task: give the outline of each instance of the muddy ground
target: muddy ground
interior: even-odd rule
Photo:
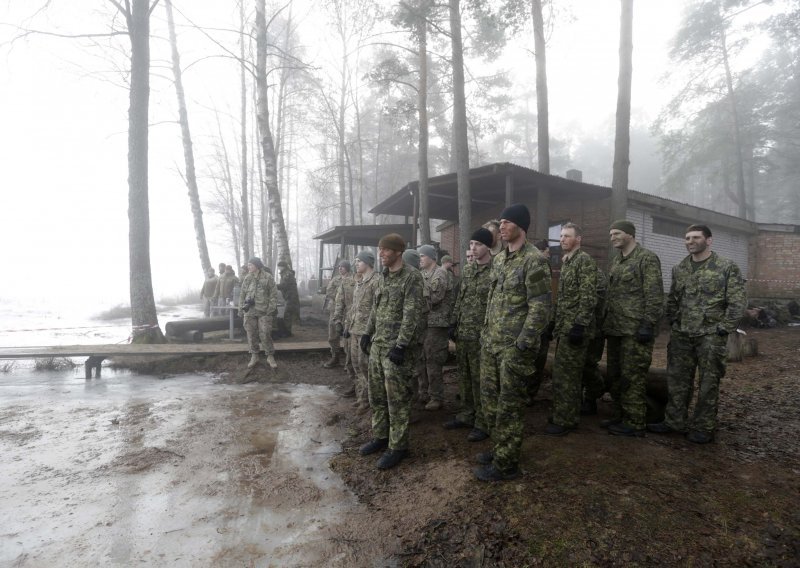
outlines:
[[[156,361],[139,367],[160,377],[162,384],[185,384],[173,375],[201,371],[214,375],[157,403],[155,394],[142,409],[131,401],[115,410],[75,410],[88,435],[109,439],[98,457],[61,449],[50,462],[30,467],[26,451],[44,447],[30,408],[25,419],[0,413],[0,439],[17,449],[12,459],[32,481],[63,489],[37,497],[39,506],[75,483],[82,489],[65,502],[53,501],[39,515],[58,518],[63,528],[71,504],[82,517],[101,511],[86,538],[51,536],[65,545],[34,548],[18,565],[47,565],[40,562],[65,553],[81,559],[81,548],[96,553],[90,559],[202,565],[403,566],[800,566],[800,328],[750,331],[759,340],[760,356],[730,365],[721,387],[720,426],[715,443],[699,447],[676,435],[627,439],[610,436],[598,425],[611,409],[601,402],[600,415],[584,419],[578,432],[561,439],[542,435],[551,402],[548,382],[527,412],[521,479],[489,486],[472,479],[473,455],[491,446],[466,442],[464,430],[444,431],[440,425],[455,412],[456,372],[447,373],[448,403],[441,412],[413,411],[411,434],[412,456],[391,472],[378,472],[374,457],[360,458],[357,447],[370,438],[369,417],[353,413],[349,400],[337,395],[347,386],[343,371],[322,369],[323,355],[281,357],[279,374],[259,370],[242,386],[246,358],[215,357]],[[149,517],[155,515],[155,534],[139,536],[134,545],[123,546],[124,534]],[[0,536],[4,548],[30,524],[45,521],[24,517]],[[170,519],[167,506],[189,507],[188,518]],[[660,337],[653,365],[664,365],[666,337]],[[319,340],[325,330],[310,324],[299,332]],[[103,484],[109,475],[117,489],[94,493],[93,483]],[[63,462],[96,465],[64,474]],[[105,539],[105,552],[89,545],[94,535]],[[95,504],[88,513],[74,502],[83,498]]]

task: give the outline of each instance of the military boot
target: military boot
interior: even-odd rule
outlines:
[[[269,354],[266,358],[266,362],[268,366],[272,369],[276,369],[277,368],[277,364],[273,354]]]
[[[252,355],[251,353],[251,358],[247,366],[248,369],[252,369],[256,367],[259,361],[259,354],[257,353],[253,353]]]
[[[323,366],[325,368],[333,368],[339,365],[339,351],[335,351],[332,355],[330,360],[326,362]]]

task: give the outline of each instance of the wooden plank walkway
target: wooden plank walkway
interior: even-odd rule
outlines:
[[[194,344],[173,344],[111,344],[89,345],[12,347],[0,347],[0,359],[29,359],[59,357],[96,357],[103,358],[117,356],[157,356],[164,355],[187,356],[196,355],[200,356],[224,354],[242,354],[248,352],[248,347],[246,343],[216,343]],[[301,342],[288,342],[276,341],[274,345],[277,353],[297,353],[329,350],[331,346],[325,341]]]

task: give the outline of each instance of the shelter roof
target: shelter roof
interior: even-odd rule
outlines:
[[[411,242],[412,236],[413,225],[409,224],[383,224],[381,225],[352,225],[336,226],[314,236],[314,239],[321,240],[323,244],[348,245],[371,247],[376,247],[381,237],[390,233],[399,233],[407,242]]]

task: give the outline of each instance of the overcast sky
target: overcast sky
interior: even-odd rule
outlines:
[[[81,41],[32,36],[0,51],[0,192],[0,258],[9,269],[0,288],[2,301],[34,297],[103,305],[128,301],[127,235],[127,94],[107,55]],[[573,0],[567,4],[575,21],[558,24],[548,50],[548,71],[552,132],[573,137],[613,135],[618,57],[619,1]],[[151,96],[150,181],[152,268],[156,298],[201,285],[195,240],[185,187],[175,170],[183,161],[179,130],[174,121],[174,93],[167,79],[154,77]],[[637,0],[634,13],[633,120],[649,121],[657,115],[670,93],[658,82],[667,67],[667,42],[678,23],[682,3]],[[186,73],[185,80],[196,144],[202,148],[203,133],[214,130],[210,106],[238,113],[238,71],[234,62],[218,59],[199,62]],[[49,11],[27,23],[31,27],[69,33],[105,30],[106,4],[100,0],[54,1]],[[232,25],[238,17],[234,2],[174,2],[203,25]],[[207,212],[205,217],[212,263],[235,261],[232,254],[225,250],[218,222]],[[207,40],[184,29],[179,39],[184,66],[210,50]],[[307,15],[301,30],[307,39],[320,36],[319,10],[310,10],[311,3],[296,1],[296,14]],[[21,24],[35,2],[5,2],[0,9],[0,22]],[[506,61],[520,68],[520,75],[534,77],[532,56],[510,49]],[[153,40],[153,57],[166,56],[164,41]],[[0,41],[5,42],[15,32],[8,26],[1,26]],[[168,76],[168,69],[153,69],[156,74]],[[157,17],[163,20],[163,8],[159,5]],[[325,46],[308,42],[323,52]]]

